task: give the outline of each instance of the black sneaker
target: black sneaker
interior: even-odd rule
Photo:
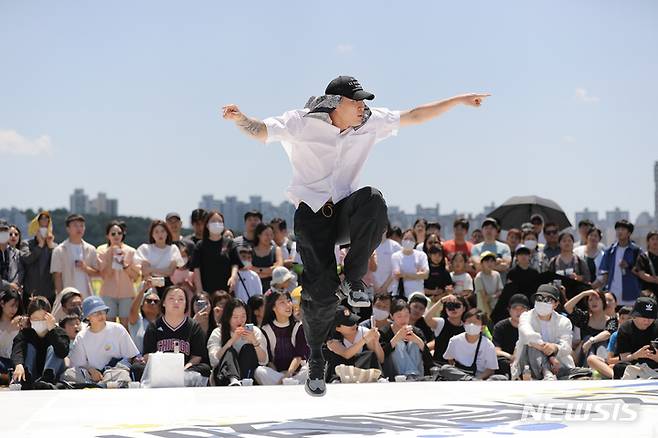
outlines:
[[[325,371],[325,363],[324,359],[316,359],[312,358],[308,360],[309,370],[309,374],[305,384],[305,390],[310,396],[317,397],[321,397],[326,394]]]
[[[370,300],[368,294],[364,290],[364,285],[362,281],[351,283],[348,281],[343,281],[339,287],[336,294],[342,302],[346,297],[349,305],[354,308],[369,307],[370,305]]]

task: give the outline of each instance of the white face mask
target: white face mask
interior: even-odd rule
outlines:
[[[405,239],[403,239],[401,244],[403,248],[407,250],[412,249],[415,247],[415,243],[413,240]]]
[[[208,229],[211,234],[218,235],[222,234],[224,230],[224,223],[220,222],[209,222],[208,225]]]
[[[537,245],[537,241],[533,240],[526,240],[525,242],[524,240],[524,245],[532,251],[536,249]]]
[[[467,335],[471,335],[472,336],[477,335],[482,332],[481,331],[481,325],[477,325],[472,323],[468,323],[463,326]]]
[[[48,234],[48,228],[46,227],[41,227],[40,229],[39,227],[39,232],[41,236],[41,237],[46,238]]]
[[[9,238],[9,232],[7,231],[2,231],[4,232],[0,232],[0,244],[5,244],[8,242]]]
[[[47,332],[48,332],[48,326],[46,321],[29,321],[31,322],[31,326],[35,331],[38,335],[42,335]]]
[[[244,268],[250,268],[252,266],[252,262],[250,261],[244,261],[243,259],[242,264]]]
[[[373,306],[373,310],[372,314],[376,321],[380,321],[385,320],[389,317],[389,312],[385,310],[379,309]]]
[[[540,302],[536,302],[534,308],[540,316],[546,316],[552,313],[553,309],[553,305],[550,303]]]

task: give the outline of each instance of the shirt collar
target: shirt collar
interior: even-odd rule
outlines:
[[[311,96],[307,101],[305,108],[309,109],[309,112],[304,116],[318,119],[330,124],[332,124],[329,114],[336,109],[342,96],[336,95],[324,95],[320,96]],[[352,128],[355,131],[361,128],[369,119],[372,113],[369,107],[365,105],[362,124]]]

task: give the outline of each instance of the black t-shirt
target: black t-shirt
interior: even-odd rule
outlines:
[[[450,275],[450,274],[445,267],[445,264],[433,265],[430,261],[429,266],[429,276],[424,282],[424,287],[427,289],[437,289],[435,288],[444,289],[446,286],[454,284]]]
[[[634,353],[644,346],[649,345],[652,340],[658,339],[658,321],[655,321],[647,330],[639,330],[633,321],[631,320],[625,322],[619,326],[616,345],[614,354],[618,355],[622,353]],[[652,368],[658,368],[658,364],[652,360],[643,358],[636,361],[635,363],[645,363]]]
[[[519,337],[518,328],[513,326],[509,317],[500,321],[494,326],[492,335],[493,337],[493,342],[496,347],[500,347],[503,351],[509,354],[513,354],[517,342]]]
[[[536,291],[540,283],[539,272],[531,267],[524,269],[517,265],[508,272],[507,277],[508,281],[515,284],[517,293],[521,293],[530,298]]]
[[[638,258],[636,262],[635,268],[644,272],[649,275],[658,275],[658,255],[653,254],[649,252],[643,252]],[[654,292],[654,293],[658,293],[658,284],[650,283],[640,280],[642,289],[645,290],[650,290]]]
[[[424,340],[427,342],[431,341],[434,337],[434,333],[432,329],[428,325],[423,317],[422,317],[418,319],[414,325],[414,327],[418,328],[423,334]]]
[[[186,364],[192,356],[204,357],[204,350],[206,350],[205,333],[197,322],[187,316],[178,327],[172,327],[165,321],[164,317],[159,317],[155,322],[150,324],[147,329],[144,336],[144,354],[159,352],[174,352],[176,343],[178,343],[178,348],[179,352],[184,354]]]
[[[191,269],[199,268],[203,290],[211,293],[220,290],[228,290],[227,283],[231,273],[231,263],[229,255],[228,243],[224,239],[217,241],[208,240],[199,240],[193,253],[190,265]]]

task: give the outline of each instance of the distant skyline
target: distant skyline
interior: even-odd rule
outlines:
[[[219,107],[234,102],[249,116],[262,118],[303,106],[309,96],[321,94],[329,80],[340,74],[352,74],[377,96],[371,105],[403,109],[465,92],[492,92],[482,108],[458,108],[422,126],[401,129],[398,136],[375,146],[359,182],[381,188],[388,203],[409,212],[439,203],[443,212],[477,212],[492,201],[498,205],[511,196],[532,194],[556,200],[570,217],[585,208],[602,213],[618,206],[635,219],[643,210],[654,214],[654,161],[658,159],[657,58],[658,36],[658,2],[651,0],[526,1],[449,3],[432,1],[359,3],[340,0],[331,3],[331,17],[345,11],[361,20],[325,18],[316,2],[265,2],[256,6],[203,0],[190,4],[169,0],[89,2],[35,0],[30,2],[0,1],[0,159],[3,165],[2,207],[26,208],[67,206],[72,189],[83,186],[90,195],[102,192],[120,200],[119,214],[162,217],[172,209],[184,214],[195,208],[203,194],[235,195],[244,200],[254,193],[276,204],[283,201],[291,170],[280,145],[263,146],[244,137],[235,127],[219,118]]]

